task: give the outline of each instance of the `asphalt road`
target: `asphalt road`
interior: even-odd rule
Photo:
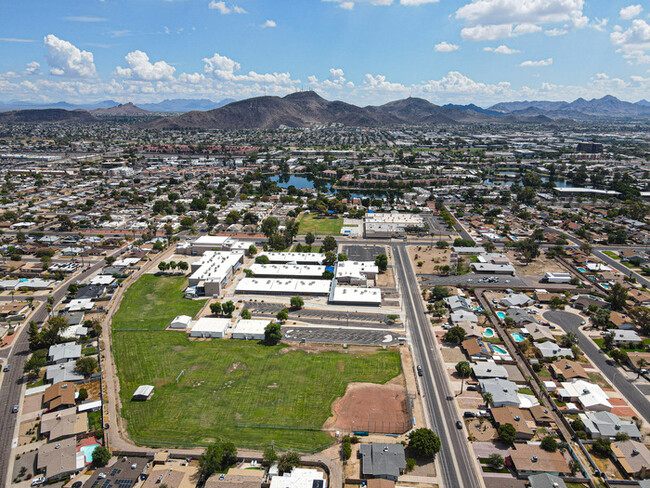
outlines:
[[[454,404],[453,392],[449,391],[444,365],[436,351],[435,340],[429,324],[429,320],[425,314],[415,273],[410,263],[404,244],[394,244],[393,255],[401,289],[411,342],[414,348],[416,361],[424,369],[424,375],[420,378],[424,405],[432,424],[433,429],[440,438],[442,446],[439,455],[441,471],[440,475],[444,480],[444,486],[451,487],[477,488],[482,486],[480,473],[476,472],[476,465],[470,450],[464,429],[457,429],[455,424],[459,417]]]
[[[650,282],[638,273],[632,270],[631,270],[619,261],[610,257],[599,250],[594,250],[593,254],[599,258],[613,268],[619,271],[627,276],[632,276],[637,279],[640,284],[650,287]]]
[[[10,372],[0,374],[5,374],[0,391],[0,485],[4,485],[6,479],[16,422],[19,414],[11,414],[12,406],[21,403],[22,388],[24,380],[23,367],[29,355],[29,343],[27,331],[28,327],[24,325],[19,330],[18,335],[12,348],[6,363],[10,365]],[[67,283],[73,280],[81,281],[105,265],[104,259],[96,263],[89,269],[76,276],[68,278],[53,295],[55,304],[57,304],[65,297],[67,289]],[[47,303],[46,300],[38,305],[31,319],[37,323],[42,323],[48,318]],[[118,250],[113,255],[118,254],[122,250]]]
[[[524,287],[529,286],[522,280],[516,276],[508,275],[499,275],[484,273],[468,273],[464,275],[451,275],[445,276],[425,274],[421,276],[426,284],[430,286],[440,285],[447,286],[456,286],[460,285],[466,287],[478,286],[485,287],[496,287],[500,288],[509,287]],[[480,282],[479,280],[483,278],[494,278],[498,278],[498,281],[493,283]]]
[[[616,365],[611,365],[607,364],[608,356],[605,354],[585,336],[579,328],[583,319],[579,316],[570,312],[562,311],[548,311],[542,315],[547,321],[552,322],[560,326],[565,332],[573,332],[577,334],[579,338],[579,346],[593,364],[597,366],[605,375],[620,391],[624,396],[634,407],[647,422],[650,422],[650,403],[642,393],[638,390],[634,384],[627,380]]]

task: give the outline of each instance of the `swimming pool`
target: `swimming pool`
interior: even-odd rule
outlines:
[[[492,351],[502,355],[508,355],[508,351],[502,347],[497,345],[490,344],[490,349],[491,347]]]
[[[576,269],[582,273],[587,273],[587,270],[581,267],[579,267]]]
[[[502,311],[497,311],[496,314],[498,317],[498,318],[502,320],[505,319],[506,315],[506,313]]]
[[[495,332],[492,328],[488,328],[483,332],[484,337],[489,338],[493,337],[495,336]]]
[[[92,462],[92,455],[94,451],[98,446],[99,448],[99,444],[94,444],[92,445],[88,445],[80,447],[80,451],[84,454],[85,460],[87,464]]]
[[[518,343],[521,342],[522,342],[526,339],[525,338],[522,334],[518,333],[513,333],[512,336],[514,341]]]

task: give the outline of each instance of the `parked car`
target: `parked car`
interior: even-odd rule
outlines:
[[[12,408],[12,413],[18,413],[19,409],[19,405],[14,405]]]
[[[417,367],[417,372],[419,376],[423,376],[423,370],[421,366],[419,364]]]
[[[462,429],[463,427],[463,425],[461,421],[459,419],[456,423],[456,427],[459,429]]]
[[[466,411],[463,416],[465,417],[463,418],[475,418],[476,416],[476,414],[475,413],[470,411]]]
[[[468,385],[466,388],[467,391],[477,391],[477,386],[475,385]]]
[[[8,364],[4,366],[3,371],[5,372],[9,372],[10,370],[10,364]]]
[[[32,487],[44,484],[46,480],[45,479],[44,477],[37,477],[33,479],[32,478],[31,485]]]

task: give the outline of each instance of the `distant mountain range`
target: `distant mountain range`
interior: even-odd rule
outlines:
[[[147,103],[141,104],[137,107],[149,112],[160,113],[183,113],[195,110],[204,111],[215,109],[235,101],[234,99],[226,99],[216,102],[206,99],[169,99],[158,103]],[[84,104],[72,104],[67,102],[37,103],[21,101],[0,102],[0,112],[19,110],[42,109],[56,108],[68,110],[86,110],[91,111],[103,109],[107,109],[119,106],[121,103],[111,100],[102,101]]]
[[[293,93],[284,97],[270,96],[257,97],[229,103],[206,100],[166,100],[157,104],[144,104],[137,106],[132,103],[118,104],[109,100],[89,105],[84,109],[65,110],[72,106],[61,101],[58,108],[39,110],[33,108],[0,113],[0,122],[79,122],[83,123],[96,122],[112,117],[151,117],[138,125],[145,128],[174,129],[192,128],[201,129],[272,129],[282,127],[300,127],[336,123],[349,126],[370,127],[384,127],[402,125],[464,124],[471,123],[514,124],[562,124],[577,121],[602,120],[650,120],[650,102],[643,100],[636,103],[624,102],[612,96],[589,100],[580,98],[572,102],[530,101],[503,102],[486,109],[473,105],[436,105],[424,99],[411,97],[377,106],[361,107],[340,101],[328,101],[312,91]],[[184,110],[193,106],[209,107],[224,104],[208,110],[192,110],[176,116],[170,110]]]
[[[488,110],[507,114],[524,116],[543,115],[553,119],[565,119],[584,120],[596,118],[650,118],[650,102],[644,100],[634,103],[622,101],[613,96],[609,95],[599,99],[586,100],[583,98],[579,98],[572,102],[525,101],[515,102],[505,102],[494,105]]]
[[[301,127],[319,124],[338,123],[349,126],[378,127],[400,125],[454,124],[463,123],[550,123],[551,119],[535,114],[530,117],[510,116],[500,113],[492,115],[474,106],[464,106],[442,107],[420,98],[409,98],[395,101],[379,106],[360,107],[340,101],[328,101],[311,91],[293,93],[284,97],[267,96],[253,98],[231,103],[223,107],[205,112],[191,112],[176,116],[156,119],[143,124],[144,127],[167,129],[195,128],[204,129],[270,129],[282,127]]]

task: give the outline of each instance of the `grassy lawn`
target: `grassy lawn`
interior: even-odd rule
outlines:
[[[349,382],[368,382],[383,383],[401,373],[399,354],[395,351],[372,350],[358,353],[329,352],[310,354],[284,346],[268,347],[249,341],[226,340],[190,341],[184,332],[160,331],[161,318],[155,312],[138,321],[120,308],[113,332],[113,349],[121,383],[122,416],[126,419],[128,432],[136,443],[149,446],[179,446],[206,445],[218,439],[230,440],[240,447],[264,448],[274,441],[278,449],[312,450],[331,442],[333,438],[319,429],[330,415],[332,402],[343,395]],[[165,294],[159,297],[153,296],[147,300],[172,317],[182,312],[183,304]],[[154,396],[148,402],[131,402],[131,395],[140,384],[155,385]],[[130,295],[141,293],[143,286],[137,283],[128,290],[122,307],[136,299]],[[146,290],[155,289],[167,290],[172,286],[148,281]],[[138,330],[129,330],[122,324],[136,322]],[[143,315],[136,309],[132,309],[138,318]],[[153,277],[162,281],[173,279]]]
[[[88,416],[89,431],[93,432],[99,430],[103,428],[102,422],[101,411],[100,410],[88,412],[87,416]]]
[[[309,231],[318,236],[329,235],[340,235],[341,228],[343,224],[343,218],[339,217],[323,217],[312,214],[307,214],[302,216],[300,220],[299,233],[301,235],[307,234]]]
[[[131,286],[123,298],[119,309],[113,318],[112,323],[113,330],[163,330],[176,315],[187,315],[194,317],[202,307],[205,301],[189,300],[183,298],[183,291],[187,285],[187,280],[184,276],[162,277],[146,274]]]
[[[613,251],[609,251],[605,250],[607,251],[603,251],[603,255],[604,254],[614,259],[619,260],[621,259],[619,255]]]

